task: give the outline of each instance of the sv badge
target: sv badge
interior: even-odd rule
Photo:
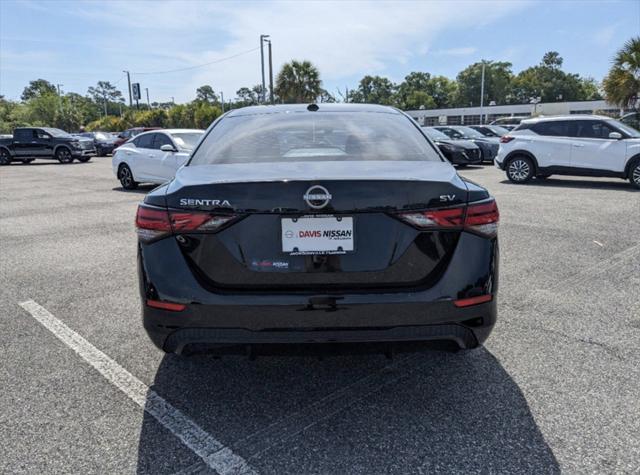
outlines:
[[[448,195],[440,195],[440,197],[439,197],[441,202],[451,202],[455,200],[455,193],[454,195],[450,195],[446,194]]]

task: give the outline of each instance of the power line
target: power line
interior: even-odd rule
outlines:
[[[210,62],[188,67],[169,70],[162,71],[148,72],[132,72],[132,74],[141,75],[150,75],[170,73],[183,71],[190,70],[214,64],[229,60],[258,50],[261,48],[257,47],[233,55]]]

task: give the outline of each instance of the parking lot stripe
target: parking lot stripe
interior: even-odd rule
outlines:
[[[35,319],[94,368],[107,380],[152,416],[196,454],[212,469],[221,474],[251,474],[256,473],[245,460],[201,428],[192,420],[168,402],[116,362],[58,319],[32,299],[18,304]]]

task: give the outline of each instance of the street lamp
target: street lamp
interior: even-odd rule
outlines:
[[[265,84],[264,61],[264,43],[266,39],[270,37],[270,35],[266,35],[262,34],[264,35],[260,35],[260,40],[261,62],[261,68],[262,88],[261,95],[262,103],[266,102],[265,90],[266,86]]]

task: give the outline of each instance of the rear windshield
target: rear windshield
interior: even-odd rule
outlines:
[[[246,163],[377,160],[384,161],[441,161],[439,155],[408,117],[399,114],[362,112],[304,112],[267,114],[223,118],[211,131],[193,155],[190,165]]]

